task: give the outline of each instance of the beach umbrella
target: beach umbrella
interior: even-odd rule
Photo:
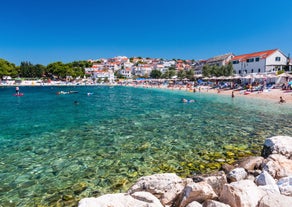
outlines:
[[[241,78],[246,79],[250,79],[255,78],[253,76],[249,74],[250,75],[247,75]]]
[[[292,77],[292,75],[287,73],[283,73],[277,76],[278,77],[287,77],[285,78],[289,77],[287,78]]]
[[[276,78],[277,76],[278,75],[272,74],[267,74],[267,78]]]
[[[267,77],[263,74],[256,74],[254,77],[254,78],[259,79],[261,79]]]

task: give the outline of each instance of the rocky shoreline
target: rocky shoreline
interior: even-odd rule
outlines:
[[[242,159],[232,166],[227,164],[222,166],[222,170],[213,175],[197,176],[189,178],[182,178],[172,173],[158,174],[142,177],[125,193],[108,194],[95,198],[85,198],[79,201],[78,207],[176,207],[271,207],[292,207],[292,137],[286,136],[274,136],[265,140],[262,152],[262,156],[255,156]]]

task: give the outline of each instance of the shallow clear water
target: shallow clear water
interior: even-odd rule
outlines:
[[[14,88],[0,88],[0,176],[1,180],[0,191],[0,206],[53,206],[58,204],[65,206],[74,206],[80,198],[100,195],[104,193],[124,191],[141,176],[157,173],[168,172],[174,172],[183,177],[197,173],[211,172],[218,169],[222,163],[231,163],[238,158],[254,154],[259,154],[264,138],[276,135],[292,135],[292,107],[287,104],[278,104],[272,101],[248,99],[237,97],[233,99],[228,96],[153,89],[135,88],[125,87],[85,86],[83,87],[21,87],[22,97],[13,97]],[[75,94],[55,95],[59,90],[67,91],[72,90],[79,92]],[[180,103],[180,98],[197,99],[196,103]],[[94,92],[92,96],[87,96],[87,92]],[[73,103],[78,100],[78,104]]]

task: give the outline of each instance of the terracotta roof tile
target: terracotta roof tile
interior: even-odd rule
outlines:
[[[272,49],[274,50],[268,50],[259,52],[249,53],[251,54],[246,54],[235,56],[232,58],[232,61],[238,60],[239,61],[244,61],[250,58],[260,57],[261,58],[266,58],[272,54],[276,51],[278,50],[276,49]]]

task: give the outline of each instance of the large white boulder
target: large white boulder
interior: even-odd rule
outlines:
[[[217,201],[212,200],[208,200],[203,203],[203,207],[230,207],[230,205],[222,203]]]
[[[247,173],[244,168],[236,168],[234,169],[227,174],[227,180],[230,182],[234,182],[245,179],[247,177]]]
[[[273,136],[275,137],[268,138],[265,140],[262,152],[263,157],[267,157],[271,154],[281,154],[289,159],[292,159],[292,137],[288,136]]]
[[[263,170],[267,171],[273,177],[277,179],[279,179],[283,177],[292,176],[292,160],[288,159],[284,156],[279,154],[272,154],[264,161],[263,166]]]
[[[278,182],[277,184],[281,193],[282,194],[288,196],[292,196],[292,176],[288,176],[290,177],[281,178]]]
[[[202,204],[198,203],[200,202],[194,201],[190,203],[185,207],[202,207]]]
[[[224,185],[227,183],[227,179],[225,173],[223,172],[221,172],[217,175],[215,175],[204,178],[204,181],[208,183],[212,188],[217,195],[219,196],[222,190]]]
[[[268,191],[272,193],[280,193],[280,192],[275,180],[273,178],[268,172],[264,171],[261,174],[256,177],[255,182],[259,187],[261,189],[265,191]]]
[[[132,195],[122,193],[116,194],[108,194],[101,196],[97,198],[85,198],[80,200],[78,206],[79,207],[131,207],[163,207],[163,206],[157,198],[151,194],[147,192],[137,192]]]
[[[247,157],[240,160],[238,166],[241,168],[243,168],[248,171],[253,170],[259,169],[261,165],[263,160],[264,160],[264,158],[260,156],[249,156],[251,157]]]
[[[169,205],[171,206],[176,200],[183,190],[185,186],[185,185],[182,179],[175,174],[171,173],[167,173],[163,174],[153,174],[155,175],[141,177],[128,191],[129,194],[132,194],[136,192],[145,191],[150,193],[157,197],[161,202],[164,205]]]
[[[255,183],[249,180],[240,180],[242,181],[233,182],[229,184],[225,184],[221,193],[219,200],[220,201],[231,206],[232,207],[256,207],[263,195],[263,192],[259,189],[257,187]]]
[[[268,172],[264,171],[262,171],[262,173],[256,177],[255,183],[258,185],[263,185],[261,186],[268,185],[276,185],[276,181],[274,179]]]
[[[183,192],[183,194],[179,207],[184,207],[186,206],[193,201],[202,202],[208,199],[214,199],[218,197],[212,188],[207,182],[203,181],[202,182],[194,183],[196,182],[188,183],[186,186]]]
[[[292,198],[287,196],[282,195],[277,193],[266,193],[259,202],[258,207],[291,207],[292,205]]]

